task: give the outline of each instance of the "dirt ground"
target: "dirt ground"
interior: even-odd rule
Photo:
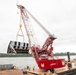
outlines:
[[[0,75],[23,75],[23,71],[21,70],[0,70]]]

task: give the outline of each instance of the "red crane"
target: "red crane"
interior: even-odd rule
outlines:
[[[63,59],[53,58],[55,57],[53,53],[53,46],[52,48],[53,41],[57,38],[53,36],[55,35],[53,35],[44,27],[43,26],[27,9],[25,9],[25,7],[21,5],[17,5],[18,8],[20,9],[21,17],[23,21],[25,28],[28,38],[29,43],[30,45],[30,49],[32,53],[32,54],[36,61],[38,66],[40,69],[51,70],[51,69],[64,67],[66,64],[65,63],[65,59]],[[48,37],[42,47],[41,49],[40,47],[36,40],[37,40],[35,36],[34,32],[32,28],[32,25],[28,22],[31,22],[29,20],[29,16],[27,15],[30,15],[38,24],[43,30],[47,33]]]

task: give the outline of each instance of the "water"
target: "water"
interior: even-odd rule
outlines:
[[[13,64],[17,66],[21,69],[26,67],[28,65],[31,67],[35,67],[33,66],[37,67],[37,65],[34,58],[32,57],[8,57],[4,58],[6,57],[1,57],[0,60],[0,64]],[[68,60],[67,56],[59,56],[59,58],[65,58],[65,60]],[[71,60],[75,58],[76,58],[76,56],[71,56]]]
[[[36,66],[37,68],[37,65],[33,57],[8,57],[10,58],[6,57],[7,58],[2,57],[4,58],[0,58],[1,62],[0,60],[0,64],[11,64],[15,65],[19,67],[19,69],[23,69],[24,68],[28,65],[31,67],[32,67]]]

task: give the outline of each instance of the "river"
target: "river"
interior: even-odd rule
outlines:
[[[18,66],[19,69],[22,69],[26,67],[27,66],[33,67],[37,67],[37,65],[34,58],[32,57],[1,57],[0,60],[0,64],[12,64]],[[65,60],[68,60],[68,57],[66,56],[59,56],[59,58],[65,58]],[[76,58],[76,56],[71,56],[71,60],[75,58]]]

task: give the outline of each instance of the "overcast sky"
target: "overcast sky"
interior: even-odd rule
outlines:
[[[68,52],[66,51],[72,52],[76,52],[76,45],[75,47],[76,43],[76,0],[18,0],[18,4],[20,4],[24,6],[39,20],[48,31],[50,31],[50,33],[55,35],[57,38],[54,42],[53,47],[54,45],[54,52]],[[16,6],[17,2],[17,0],[0,0],[0,53],[6,53],[7,51],[8,45],[11,40],[14,41],[16,40],[16,36],[18,29],[19,31],[19,27],[20,19],[19,14],[16,13],[20,11],[19,10]],[[43,31],[36,26],[36,23],[32,22],[32,19],[31,22],[35,30],[35,33],[38,39],[38,42],[40,43],[42,42],[43,44],[45,40],[46,40],[47,36]],[[23,29],[24,35],[26,34],[23,26],[22,25]],[[42,35],[45,34],[44,36]],[[25,40],[26,42],[26,37]],[[45,39],[43,39],[44,37]]]

